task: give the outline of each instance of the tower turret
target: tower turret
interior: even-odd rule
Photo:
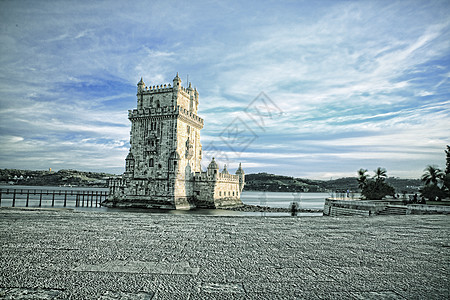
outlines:
[[[198,110],[199,98],[199,94],[195,86],[194,91],[195,107],[195,112],[199,111]]]
[[[132,177],[134,173],[135,161],[134,157],[130,148],[130,150],[126,158],[125,174],[131,177]]]
[[[213,178],[216,178],[217,175],[219,170],[219,167],[213,156],[212,160],[208,166],[207,172],[208,174],[208,176],[213,176]]]
[[[227,165],[225,164],[223,169],[221,173],[224,174],[229,174],[228,170],[227,169]]]
[[[239,168],[237,169],[235,174],[239,176],[239,185],[240,193],[242,193],[243,188],[245,184],[245,173],[243,169],[242,170],[241,162],[239,165]]]
[[[181,87],[181,79],[178,75],[178,71],[177,73],[173,80],[173,88],[177,90],[179,90]]]
[[[145,89],[145,82],[144,84],[143,79],[142,76],[140,80],[137,84],[137,92],[140,93]]]

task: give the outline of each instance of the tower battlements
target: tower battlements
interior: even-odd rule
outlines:
[[[196,122],[203,127],[204,121],[203,119],[194,113],[180,106],[174,107],[147,108],[139,109],[128,110],[128,118],[130,119],[145,118],[149,118],[160,119],[165,117],[169,117],[173,115],[181,115],[187,117],[192,121]]]
[[[189,87],[178,86],[174,86],[172,87],[170,83],[150,86],[146,86],[144,82],[142,80],[142,84],[138,83],[138,89],[137,94],[148,94],[165,93],[177,91],[185,95],[183,96],[189,97],[191,96],[198,97],[198,92],[196,88],[192,88],[190,83],[189,82]],[[181,83],[181,78],[180,81]]]

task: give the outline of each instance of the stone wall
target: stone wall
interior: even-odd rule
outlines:
[[[446,206],[428,205],[391,205],[388,201],[366,200],[356,200],[352,201],[348,200],[337,200],[329,198],[325,200],[323,215],[326,216],[360,215],[365,215],[369,216],[376,215],[420,214],[450,214],[450,207]]]

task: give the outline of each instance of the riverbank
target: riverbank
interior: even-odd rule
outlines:
[[[225,207],[220,209],[235,211],[248,212],[272,212],[277,213],[275,212],[284,213],[290,213],[294,211],[288,207],[272,207],[256,205],[250,205],[244,204],[243,206],[231,207]],[[310,213],[319,213],[323,212],[323,209],[305,209],[299,208],[301,209],[297,209],[293,212]]]
[[[88,212],[64,210],[34,210],[2,208],[0,212],[0,240],[2,251],[0,258],[0,298],[13,299],[22,297],[35,298],[120,299],[295,299],[346,299],[365,298],[416,299],[449,299],[449,281],[448,258],[450,254],[450,232],[449,217],[441,215],[358,218],[239,217],[221,216]]]

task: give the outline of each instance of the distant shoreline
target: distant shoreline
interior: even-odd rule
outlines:
[[[330,191],[358,191],[358,183],[356,177],[349,177],[330,180],[316,180],[264,173],[257,173],[255,174],[245,174],[245,182],[244,191],[265,192],[278,192],[301,193],[315,192],[324,193]],[[47,186],[74,186],[82,188],[87,187],[91,187],[108,188],[107,178],[121,176],[113,174],[72,170],[46,171],[40,171],[9,169],[0,169],[0,180],[1,184],[10,185]],[[396,193],[400,194],[404,192],[411,193],[417,193],[422,183],[419,179],[403,179],[390,177],[385,180],[396,189]]]

